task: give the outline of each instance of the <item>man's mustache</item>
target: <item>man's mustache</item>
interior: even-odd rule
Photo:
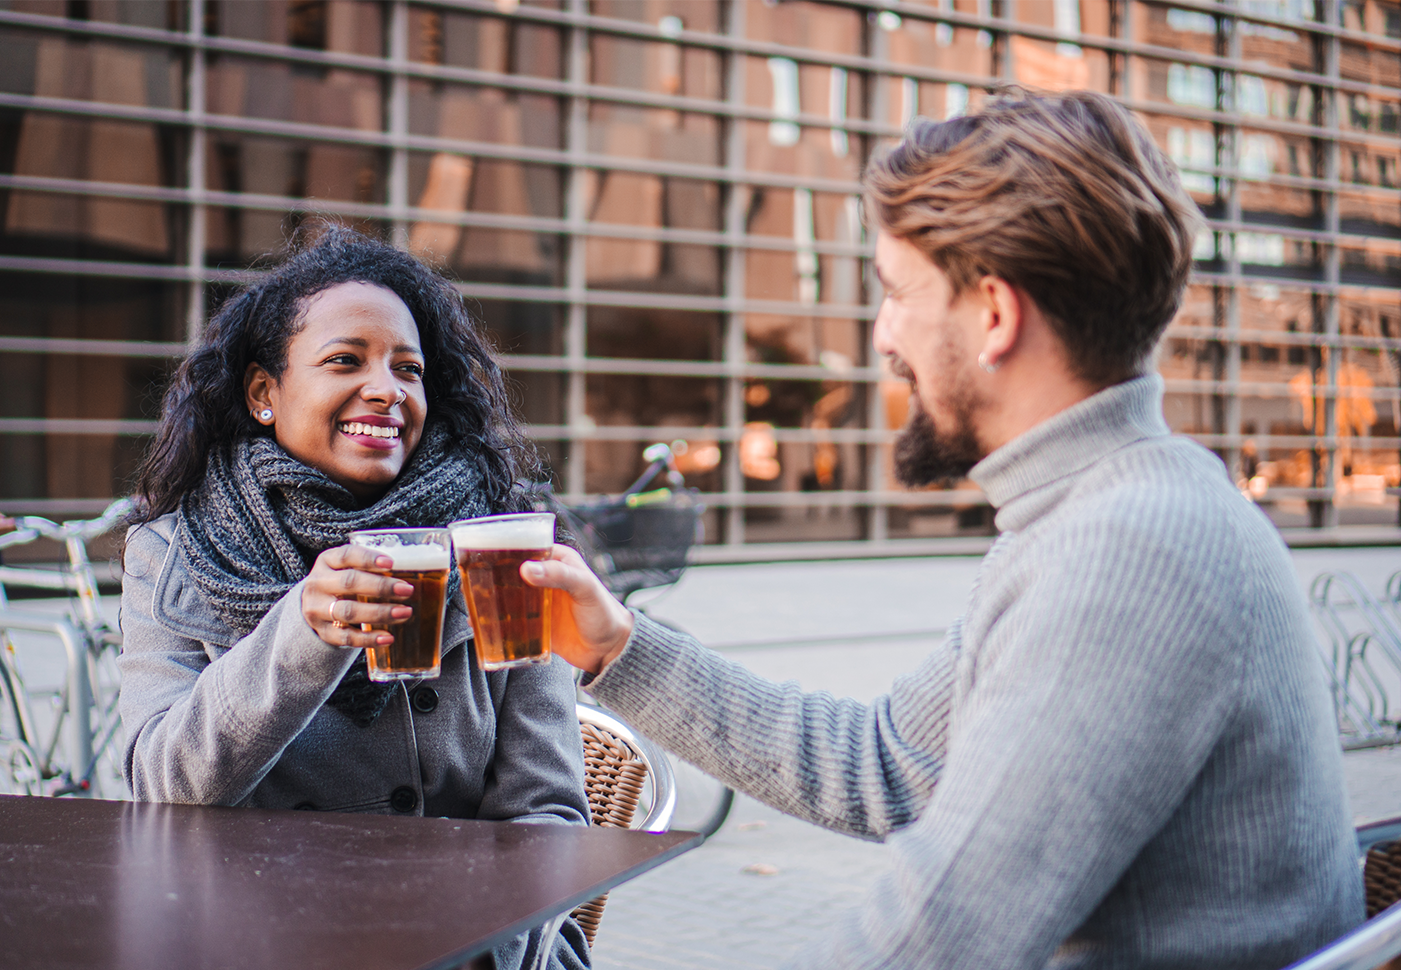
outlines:
[[[915,379],[915,375],[912,369],[902,359],[897,356],[890,357],[890,365],[892,373],[896,376],[907,381],[913,382]]]

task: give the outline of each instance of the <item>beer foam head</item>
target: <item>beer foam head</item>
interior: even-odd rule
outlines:
[[[448,569],[450,565],[449,551],[442,546],[435,543],[372,547],[375,554],[393,559],[393,564],[390,568],[396,571],[427,571]]]
[[[544,549],[550,547],[554,540],[554,513],[526,513],[521,514],[494,516],[456,522],[451,526],[454,545],[461,549],[484,550]]]

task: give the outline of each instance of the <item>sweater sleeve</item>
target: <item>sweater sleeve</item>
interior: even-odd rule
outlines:
[[[858,837],[877,839],[911,822],[927,802],[940,773],[945,753],[953,658],[957,650],[958,626],[917,670],[901,678],[892,694],[867,705],[821,692],[803,693],[795,682],[773,684],[639,613],[628,646],[587,689],[646,735],[735,788],[799,818]]]
[[[296,585],[274,606],[254,630],[213,660],[202,642],[171,631],[155,622],[153,605],[157,578],[170,544],[151,527],[136,527],[130,532],[126,549],[121,612],[122,639],[120,708],[127,739],[124,767],[127,782],[137,800],[234,806],[246,800],[285,750],[323,705],[354,660],[355,652],[336,649],[321,640],[305,622],[300,609],[301,584]]]

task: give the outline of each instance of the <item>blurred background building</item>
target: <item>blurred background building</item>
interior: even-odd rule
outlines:
[[[976,107],[997,81],[1108,92],[1136,110],[1179,167],[1210,223],[1198,242],[1196,279],[1159,353],[1171,425],[1217,451],[1246,491],[1293,537],[1335,538],[1357,524],[1397,539],[1401,441],[1401,7],[1395,0],[1249,0],[1163,3],[1146,0],[453,0],[0,0],[0,509],[62,515],[89,513],[125,490],[152,430],[160,386],[218,301],[305,218],[340,218],[414,250],[455,278],[504,353],[523,412],[566,497],[620,490],[638,472],[646,442],[685,439],[684,471],[708,496],[706,558],[934,550],[992,529],[984,499],[968,482],[908,493],[890,478],[890,444],[908,399],[872,352],[870,328],[881,293],[871,276],[857,180],[867,158],[918,113],[941,120]]]

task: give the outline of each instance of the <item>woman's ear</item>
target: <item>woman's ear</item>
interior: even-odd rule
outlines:
[[[272,407],[272,391],[273,379],[259,363],[250,363],[245,372],[244,382],[246,404],[255,421],[264,425],[271,425],[275,419]]]

